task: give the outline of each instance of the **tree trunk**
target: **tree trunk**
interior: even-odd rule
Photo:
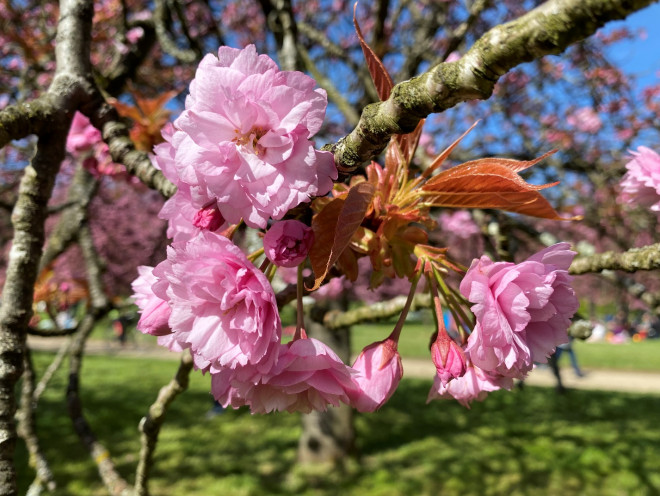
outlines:
[[[355,434],[353,424],[353,409],[346,405],[342,405],[338,407],[329,407],[326,412],[314,412],[302,416],[302,423],[303,431],[299,442],[298,453],[299,463],[306,465],[329,464],[335,465],[340,464],[354,451]],[[307,327],[308,335],[322,341],[331,347],[346,364],[350,359],[350,328],[342,328],[335,331],[330,330],[318,322],[326,312],[315,306],[312,312],[312,318]]]

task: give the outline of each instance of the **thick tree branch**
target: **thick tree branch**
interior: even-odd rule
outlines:
[[[162,172],[155,168],[146,153],[137,150],[129,136],[129,130],[126,125],[122,123],[117,111],[107,103],[101,102],[90,117],[92,124],[102,131],[104,141],[108,144],[113,161],[123,164],[129,173],[141,180],[147,186],[160,192],[164,197],[169,198],[175,193],[176,187],[166,179]]]
[[[516,20],[496,27],[487,32],[459,61],[437,65],[422,75],[396,85],[387,101],[366,106],[357,127],[348,135],[335,144],[327,147],[334,151],[336,164],[341,172],[351,173],[371,158],[381,153],[392,135],[412,132],[421,119],[432,113],[439,113],[464,101],[489,98],[499,78],[518,65],[547,55],[560,53],[570,45],[591,35],[607,22],[620,19],[651,4],[655,0],[550,0]]]
[[[0,495],[16,495],[16,478],[13,460],[16,437],[14,415],[16,407],[15,384],[22,372],[28,323],[32,313],[33,294],[44,238],[44,224],[47,213],[47,205],[60,164],[64,157],[66,136],[74,110],[78,106],[88,87],[87,83],[91,70],[89,59],[93,5],[90,0],[61,0],[56,42],[56,73],[48,92],[53,103],[53,112],[48,121],[48,126],[42,125],[39,129],[37,150],[31,164],[25,169],[19,189],[19,195],[12,216],[14,236],[8,263],[0,317]]]
[[[188,388],[190,374],[193,365],[192,354],[187,350],[182,353],[180,364],[175,376],[168,384],[161,389],[155,402],[150,406],[148,414],[141,421],[139,427],[141,434],[141,445],[140,456],[136,474],[136,479],[134,491],[136,496],[149,496],[148,483],[150,471],[153,464],[153,456],[158,440],[158,436],[168,408],[174,399]]]
[[[600,272],[604,270],[619,270],[629,272],[636,272],[642,270],[649,270],[660,269],[660,243],[639,248],[634,248],[622,253],[610,251],[586,257],[579,257],[574,260],[569,270],[570,274],[576,275],[589,273]]]
[[[50,126],[56,113],[56,97],[50,93],[45,93],[38,98],[28,102],[8,106],[0,111],[0,149],[11,141],[22,139],[28,136],[41,134],[44,127]]]

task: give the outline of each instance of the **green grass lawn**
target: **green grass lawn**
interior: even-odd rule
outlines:
[[[169,411],[157,452],[151,494],[168,496],[251,495],[363,495],[372,496],[407,495],[551,495],[572,496],[657,495],[660,490],[660,425],[658,421],[660,397],[574,390],[560,397],[551,389],[533,388],[491,394],[489,398],[468,410],[449,400],[424,405],[430,381],[404,380],[393,398],[380,412],[355,418],[359,456],[341,472],[306,475],[296,469],[296,450],[300,427],[299,415],[282,414],[255,417],[240,409],[206,421],[204,414],[210,407],[209,378],[194,372],[190,390],[176,400]],[[88,420],[112,455],[121,473],[132,482],[138,449],[137,425],[160,386],[169,380],[177,365],[170,361],[94,356],[85,359],[81,390]],[[64,404],[64,372],[60,371],[43,398],[37,425],[59,486],[58,495],[104,495],[95,468],[74,434]],[[24,494],[32,476],[24,446],[18,444],[20,494]],[[51,354],[35,354],[41,371]]]
[[[652,371],[660,371],[660,338],[636,343],[631,342],[617,345],[604,342],[591,342],[574,341],[574,347],[580,366],[586,369],[610,369]],[[408,323],[404,326],[399,343],[399,350],[403,357],[420,358],[429,358],[429,341],[435,325],[430,321],[428,324]],[[394,323],[361,325],[353,327],[352,340],[353,353],[357,354],[365,346],[375,341],[385,339],[394,327]],[[568,358],[561,358],[562,366],[570,367]]]

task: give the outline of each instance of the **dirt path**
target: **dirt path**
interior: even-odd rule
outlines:
[[[580,378],[575,376],[570,367],[561,369],[562,382],[566,388],[593,390],[604,390],[626,392],[660,394],[660,373],[595,369],[586,371],[586,375]],[[432,378],[435,370],[434,366],[431,362],[417,359],[403,359],[404,372],[408,377],[425,378]],[[556,387],[556,380],[551,370],[547,367],[534,368],[524,383],[533,386]]]
[[[626,392],[660,394],[660,373],[627,371],[596,369],[586,371],[586,376],[581,378],[576,377],[570,368],[563,368],[562,373],[562,380],[565,387],[570,388],[592,390],[605,390]],[[91,354],[110,355],[117,355],[131,357],[145,357],[168,360],[178,360],[178,355],[160,347],[130,342],[124,347],[115,342],[96,340],[90,340],[87,344],[87,352]],[[425,378],[432,379],[435,373],[435,368],[430,360],[414,359],[404,359],[403,364],[405,376],[415,378]],[[546,367],[541,367],[533,370],[526,380],[526,384],[533,386],[555,387],[556,381],[550,369]],[[33,350],[50,351],[55,351],[65,342],[67,338],[44,338],[29,336],[28,343]]]

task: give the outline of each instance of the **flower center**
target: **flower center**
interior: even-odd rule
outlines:
[[[245,147],[251,150],[257,156],[261,155],[265,152],[265,148],[258,143],[260,138],[265,135],[267,131],[259,127],[253,127],[247,134],[241,134],[239,130],[235,128],[236,137],[232,140],[236,145]]]

